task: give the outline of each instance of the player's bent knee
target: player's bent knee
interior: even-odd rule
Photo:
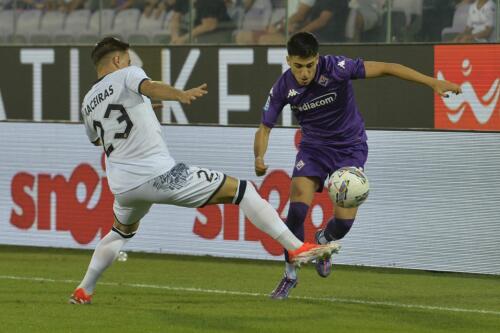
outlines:
[[[113,225],[112,230],[120,235],[124,238],[129,238],[133,237],[136,233],[138,229],[140,222],[140,221],[135,222],[135,223],[129,225],[123,224],[115,218],[115,220]]]
[[[237,194],[238,189],[240,185],[240,180],[229,176],[227,176],[225,181],[223,185],[217,192],[214,196],[207,204],[229,203],[233,202],[233,199]]]
[[[314,194],[317,189],[319,185],[319,181],[315,178],[311,177],[297,177],[292,179],[291,190],[291,196],[290,194],[291,201],[297,201],[304,202],[309,204],[313,201]]]

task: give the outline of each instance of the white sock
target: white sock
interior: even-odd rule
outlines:
[[[297,250],[304,243],[294,236],[279,216],[275,209],[259,195],[253,186],[250,182],[246,182],[246,188],[240,203],[239,204],[244,213],[256,227],[278,241],[283,247],[289,251]],[[241,185],[239,189],[240,191],[242,186]]]
[[[286,250],[291,251],[295,250],[301,247],[303,243],[303,242],[298,239],[288,228],[284,222],[283,222],[280,217],[280,221],[286,228],[286,229],[281,235],[276,238],[275,238]]]
[[[82,288],[89,294],[93,294],[97,281],[105,270],[114,262],[123,246],[127,243],[130,238],[125,238],[116,232],[111,230],[104,238],[99,241],[94,252],[87,271],[84,278],[78,287],[78,288]]]

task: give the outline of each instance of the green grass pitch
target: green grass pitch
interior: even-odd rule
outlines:
[[[285,301],[270,300],[267,296],[281,277],[283,264],[278,262],[221,259],[217,258],[129,253],[128,261],[115,263],[105,274],[96,291],[92,306],[67,305],[68,297],[85,272],[91,253],[86,251],[0,246],[0,332],[183,332],[309,332],[361,333],[392,332],[456,332],[471,333],[500,332],[500,276],[491,276],[338,266],[328,279],[319,278],[311,265],[301,268],[299,286],[293,292],[293,297]]]

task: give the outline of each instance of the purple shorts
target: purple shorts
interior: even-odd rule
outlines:
[[[313,147],[309,146],[301,147],[296,157],[295,165],[293,171],[292,177],[315,177],[319,178],[319,188],[316,192],[322,192],[325,180],[328,178],[330,174],[342,167],[357,167],[364,168],[368,154],[368,144],[364,142],[351,147],[335,148],[323,146],[319,147]]]

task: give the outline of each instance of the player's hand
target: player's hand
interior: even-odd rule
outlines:
[[[257,176],[262,176],[266,174],[268,167],[269,166],[265,165],[264,160],[262,157],[256,157],[255,159],[255,163],[254,168],[255,166],[255,172]]]
[[[191,104],[191,102],[203,96],[208,93],[207,88],[207,84],[205,83],[195,88],[190,89],[182,92],[179,97],[179,101],[182,103],[187,104]]]
[[[454,83],[448,81],[440,80],[434,80],[433,86],[432,87],[435,92],[439,95],[443,97],[449,97],[448,91],[449,92],[451,92],[455,94],[459,94],[462,93],[460,86]]]

